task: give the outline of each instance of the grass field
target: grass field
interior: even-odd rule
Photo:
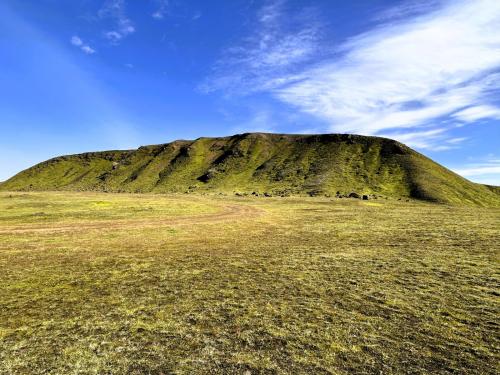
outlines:
[[[317,374],[372,373],[395,374],[499,374],[500,328],[500,210],[397,201],[318,198],[280,198],[179,195],[141,195],[67,192],[63,193],[0,193],[0,374]]]

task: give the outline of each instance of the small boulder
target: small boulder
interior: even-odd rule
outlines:
[[[362,197],[361,196],[355,192],[351,192],[348,196],[350,198],[354,198],[358,199]]]
[[[364,200],[368,200],[369,199],[368,195],[363,195],[362,198]]]

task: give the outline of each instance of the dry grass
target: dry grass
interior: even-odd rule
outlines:
[[[167,196],[83,193],[0,193],[0,373],[4,374],[217,374],[362,373],[407,374],[448,373],[496,374],[499,370],[499,280],[500,210],[380,200],[367,201],[319,198],[239,198],[174,195]]]

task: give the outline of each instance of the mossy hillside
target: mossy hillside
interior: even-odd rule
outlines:
[[[440,202],[445,202],[459,204],[470,204],[492,206],[498,206],[498,203],[500,195],[493,193],[495,187],[489,188],[485,185],[474,183],[452,172],[422,155],[418,154],[411,161],[410,174],[409,172],[411,191],[411,195],[418,199]]]
[[[291,135],[251,133],[219,138],[202,138],[192,141],[177,141],[166,144],[140,147],[136,150],[99,152],[59,157],[39,164],[15,176],[0,186],[4,190],[85,190],[119,192],[183,192],[264,193],[284,195],[346,195],[352,192],[394,198],[412,198],[445,203],[487,205],[500,205],[500,196],[493,187],[488,187],[470,182],[402,144],[386,138],[338,134],[318,135]]]
[[[128,156],[133,154],[133,151],[107,151],[59,157],[43,162],[21,172],[1,185],[2,188],[13,190],[32,190],[70,189],[75,186],[79,186],[81,190],[91,190],[100,179],[99,177],[105,172],[112,169],[114,160],[123,160]]]
[[[496,194],[500,196],[500,186],[484,185],[485,187]]]

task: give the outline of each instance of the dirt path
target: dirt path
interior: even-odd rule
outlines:
[[[239,220],[253,218],[263,214],[264,210],[252,206],[232,204],[224,204],[222,211],[211,214],[206,214],[190,216],[184,216],[161,219],[156,218],[142,219],[111,220],[92,222],[76,222],[72,224],[62,223],[58,223],[39,225],[21,225],[0,227],[0,234],[8,234],[46,232],[70,232],[92,230],[110,230],[144,228],[150,228],[174,225],[190,224],[198,224],[232,220]]]

